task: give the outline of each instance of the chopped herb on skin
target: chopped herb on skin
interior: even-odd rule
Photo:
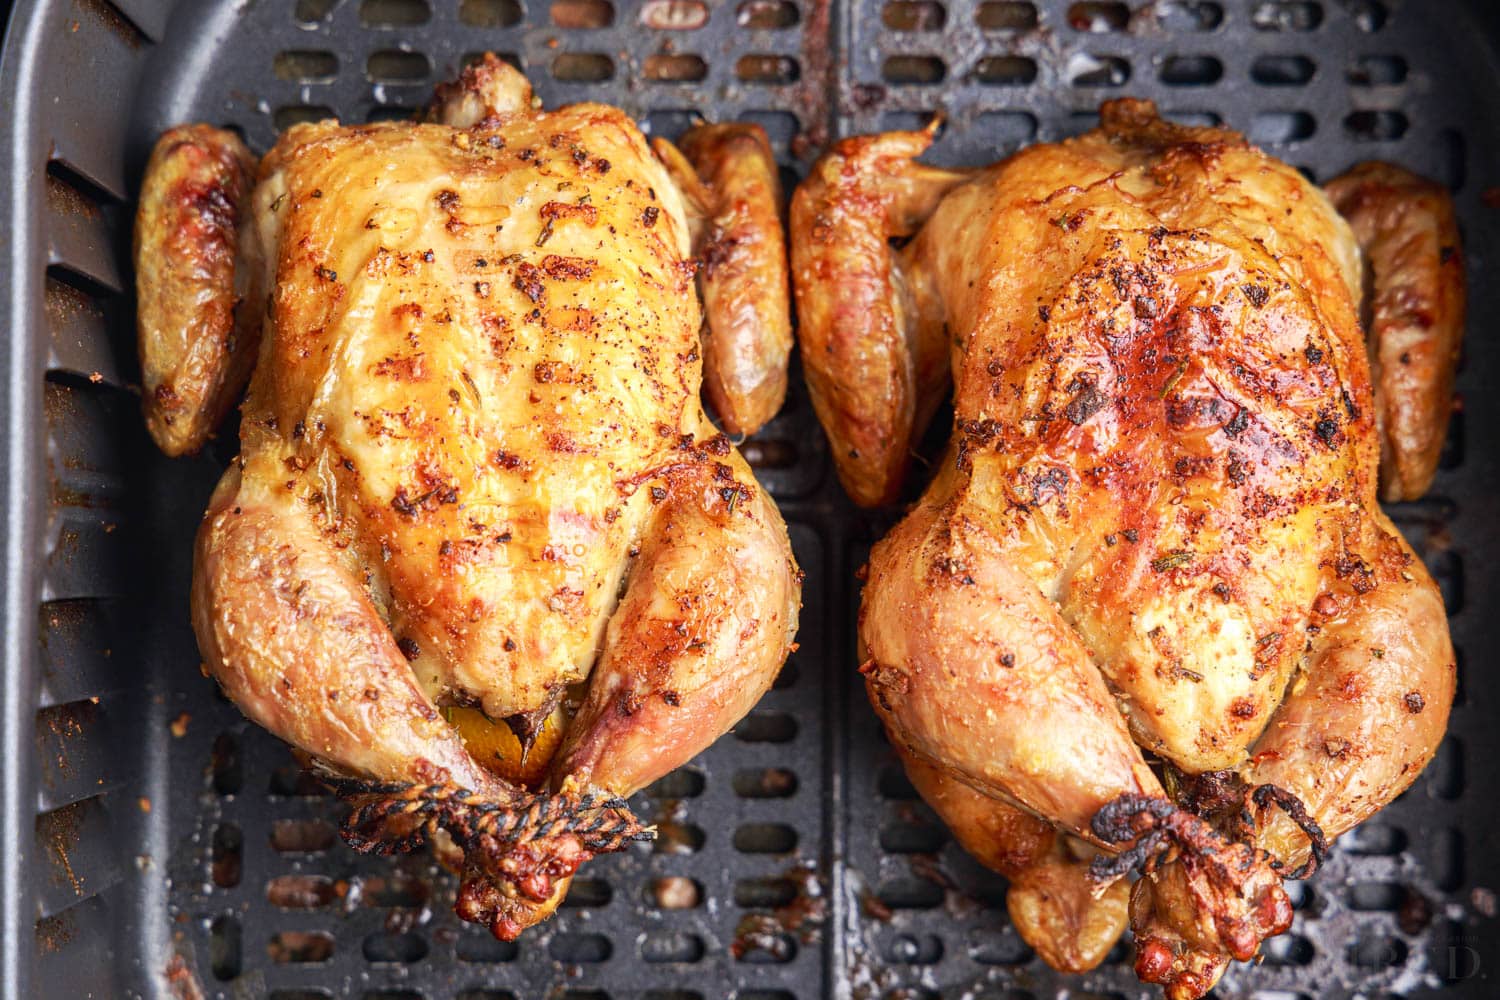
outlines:
[[[1194,553],[1184,550],[1176,550],[1153,560],[1150,565],[1154,572],[1163,572],[1183,565],[1191,561]]]
[[[1159,398],[1165,398],[1177,385],[1181,380],[1185,374],[1187,369],[1187,362],[1184,360],[1168,378],[1164,384]]]

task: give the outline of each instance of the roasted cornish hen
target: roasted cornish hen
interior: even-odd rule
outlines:
[[[439,91],[430,123],[296,125],[258,165],[234,135],[198,125],[172,130],[159,142],[146,175],[136,237],[147,423],[168,453],[198,448],[253,370],[241,421],[240,452],[215,491],[197,540],[192,617],[207,669],[248,716],[306,753],[357,804],[346,835],[359,848],[403,850],[430,836],[464,857],[458,912],[508,939],[554,910],[579,862],[643,833],[620,799],[691,758],[736,722],[769,686],[793,644],[801,582],[778,510],[699,402],[704,369],[726,426],[752,431],[780,406],[790,343],[786,271],[775,168],[763,132],[752,126],[705,127],[655,154],[621,111],[593,104],[539,111],[522,76],[491,56]],[[697,280],[708,305],[703,340]]]
[[[859,503],[889,503],[897,497],[915,436],[953,385],[954,434],[925,494],[871,554],[858,628],[868,693],[915,785],[974,855],[1011,878],[1010,911],[1022,935],[1059,969],[1092,968],[1131,920],[1139,974],[1181,999],[1207,993],[1231,959],[1247,960],[1293,917],[1281,878],[1311,873],[1327,842],[1398,796],[1430,760],[1444,732],[1456,675],[1440,592],[1376,501],[1383,444],[1387,497],[1418,495],[1430,482],[1447,419],[1462,313],[1462,262],[1447,194],[1389,165],[1365,165],[1331,185],[1336,204],[1299,174],[1227,131],[1169,125],[1144,101],[1105,104],[1099,129],[1067,142],[1036,146],[985,170],[956,172],[916,164],[930,131],[846,139],[821,160],[793,199],[792,254],[804,366],[846,488]],[[1367,261],[1374,279],[1368,346],[1359,321]]]

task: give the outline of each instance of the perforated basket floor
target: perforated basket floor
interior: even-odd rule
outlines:
[[[1500,630],[1491,595],[1500,583],[1500,353],[1486,327],[1500,306],[1488,274],[1498,239],[1500,23],[1487,4],[1352,1],[1096,3],[908,0],[827,6],[826,0],[621,0],[245,0],[171,5],[153,0],[22,3],[6,56],[7,93],[28,95],[37,176],[12,178],[41,221],[12,232],[39,308],[12,332],[37,344],[17,365],[46,430],[32,498],[41,614],[16,633],[38,638],[35,684],[21,671],[37,754],[12,766],[36,791],[35,841],[19,873],[25,951],[7,988],[13,996],[325,997],[603,1000],[1130,997],[1153,995],[1134,981],[1123,944],[1097,973],[1071,979],[1048,970],[1008,927],[1001,882],[962,853],[911,791],[880,735],[853,672],[854,572],[893,515],[857,513],[842,499],[804,394],[745,450],[785,511],[808,580],[800,650],[758,710],[692,765],[636,798],[664,833],[656,845],[589,865],[556,920],[505,946],[451,916],[453,881],[423,856],[394,861],[357,857],[336,841],[337,805],[302,778],[284,746],[244,721],[203,676],[186,619],[190,539],[214,480],[234,449],[230,433],[199,459],[167,462],[152,450],[137,420],[128,265],[130,198],[151,139],[168,124],[191,119],[234,125],[261,151],[288,122],[336,113],[353,122],[407,114],[470,55],[492,48],[519,63],[549,105],[588,97],[620,103],[656,133],[675,135],[697,114],[765,124],[792,181],[830,136],[948,119],[932,161],[971,164],[1088,128],[1100,99],[1126,94],[1154,97],[1171,118],[1233,125],[1321,181],[1360,158],[1389,157],[1446,181],[1458,195],[1471,268],[1472,320],[1455,429],[1432,498],[1391,511],[1442,582],[1460,655],[1461,686],[1450,737],[1419,784],[1377,819],[1344,838],[1326,870],[1298,890],[1298,922],[1256,968],[1237,969],[1218,990],[1220,997],[1493,996],[1500,991],[1492,827],[1500,818],[1496,693],[1484,682]]]

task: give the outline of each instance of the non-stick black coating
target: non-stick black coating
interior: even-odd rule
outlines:
[[[4,913],[14,931],[0,955],[9,996],[238,996],[706,998],[1143,996],[1122,946],[1098,972],[1077,979],[1052,973],[1017,938],[1003,911],[1003,882],[963,855],[905,783],[868,710],[853,670],[854,571],[896,512],[858,513],[841,497],[804,393],[748,449],[786,514],[808,582],[800,650],[759,710],[690,767],[636,801],[665,831],[660,846],[593,862],[556,920],[503,947],[449,913],[453,882],[425,858],[363,859],[327,839],[337,804],[308,792],[284,746],[244,721],[201,675],[185,612],[190,540],[210,488],[234,450],[232,427],[197,460],[165,461],[151,449],[136,416],[128,254],[131,197],[153,136],[178,120],[233,124],[261,151],[285,122],[331,110],[352,121],[406,113],[470,54],[492,48],[516,58],[549,104],[590,98],[621,104],[662,135],[679,132],[695,116],[754,119],[768,127],[791,183],[830,137],[948,118],[931,160],[972,165],[1087,128],[1099,100],[1121,93],[1154,97],[1172,117],[1236,126],[1321,181],[1360,158],[1389,157],[1450,183],[1459,199],[1473,290],[1462,408],[1433,497],[1392,511],[1442,581],[1461,658],[1461,692],[1448,742],[1416,787],[1343,843],[1326,869],[1298,891],[1299,921],[1259,968],[1234,971],[1218,994],[1272,998],[1443,994],[1488,998],[1500,951],[1493,917],[1500,867],[1489,847],[1499,791],[1496,698],[1484,682],[1500,619],[1488,611],[1500,561],[1500,405],[1494,393],[1500,360],[1486,333],[1498,302],[1485,278],[1500,235],[1485,192],[1500,181],[1498,22],[1489,4],[1337,2],[982,3],[966,1],[826,5],[822,0],[707,4],[702,28],[663,31],[662,18],[696,20],[695,4],[404,0],[243,0],[228,2],[46,0],[18,5],[1,67],[15,139],[4,166],[8,411],[6,627]],[[652,82],[663,71],[702,79]]]

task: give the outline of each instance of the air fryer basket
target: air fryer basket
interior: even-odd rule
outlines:
[[[700,999],[1145,997],[1122,944],[1096,973],[1074,978],[1049,971],[1007,924],[1002,881],[964,856],[905,782],[868,710],[853,667],[854,571],[894,515],[858,513],[842,498],[804,393],[745,449],[784,509],[808,584],[800,649],[759,709],[694,763],[635,799],[663,833],[656,845],[589,864],[557,918],[507,946],[451,916],[452,880],[423,855],[389,861],[355,856],[333,835],[339,806],[302,777],[284,746],[242,719],[203,676],[186,618],[190,539],[212,485],[235,449],[232,428],[197,459],[166,461],[151,448],[138,419],[128,252],[133,193],[153,136],[179,120],[232,124],[261,152],[288,122],[335,113],[352,122],[407,114],[472,54],[493,49],[523,66],[548,104],[591,98],[621,104],[656,134],[676,135],[697,115],[763,123],[793,183],[829,137],[948,118],[932,161],[973,164],[1088,128],[1102,98],[1148,95],[1176,120],[1230,124],[1322,181],[1359,158],[1388,157],[1448,182],[1459,198],[1471,276],[1471,319],[1460,411],[1432,497],[1391,511],[1442,583],[1461,665],[1450,737],[1413,790],[1345,839],[1321,874],[1296,888],[1297,922],[1256,967],[1233,971],[1220,997],[1491,996],[1500,953],[1491,827],[1500,817],[1498,698],[1482,680],[1500,621],[1483,611],[1499,581],[1500,352],[1485,328],[1500,306],[1488,273],[1500,207],[1500,18],[1487,0],[1174,0],[1074,3],[1063,0],[735,0],[21,0],[12,16],[0,73],[13,140],[4,153],[0,285],[9,335],[0,340],[8,476],[0,478],[4,533],[0,818],[0,979],[7,997],[535,998]]]

